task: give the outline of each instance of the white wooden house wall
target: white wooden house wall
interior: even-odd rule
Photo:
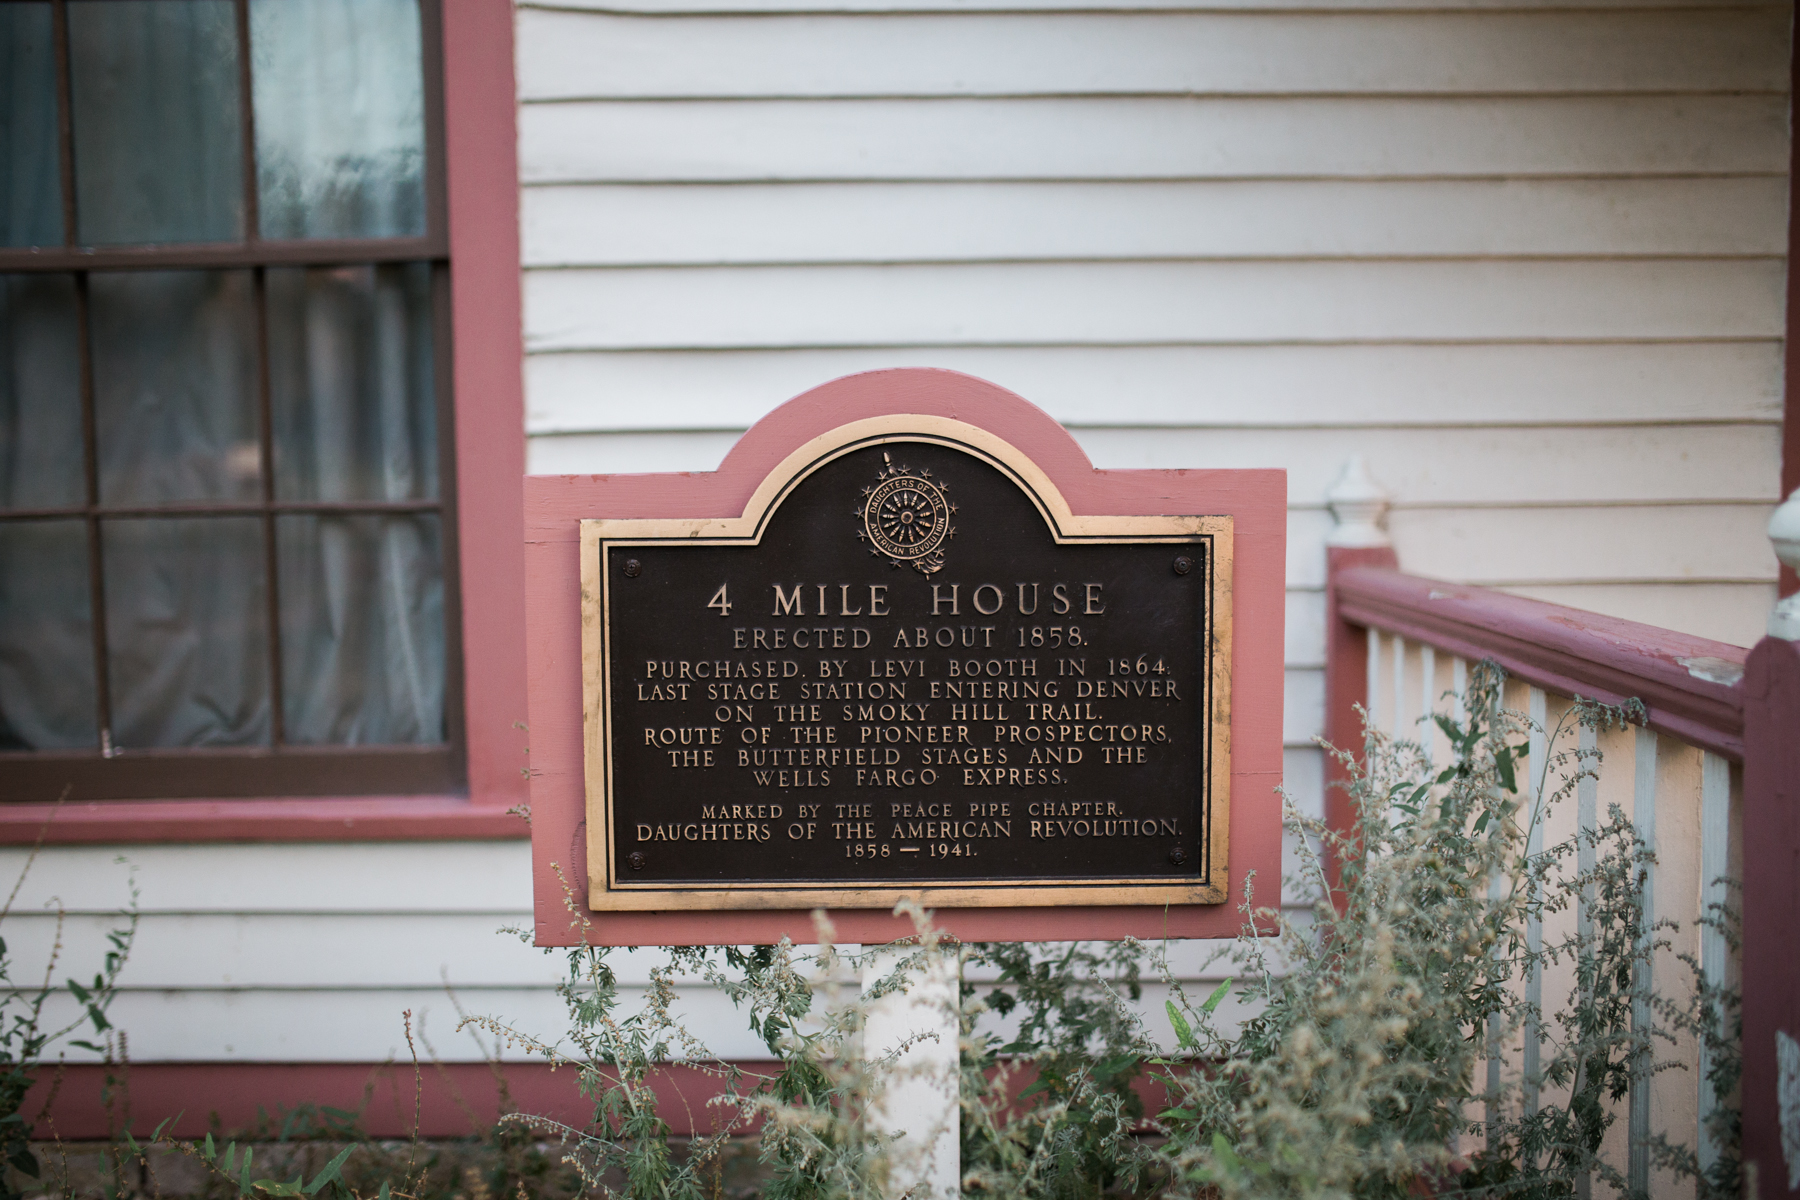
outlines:
[[[1403,566],[1750,645],[1771,603],[1776,566],[1761,530],[1777,494],[1787,199],[1789,6],[1612,0],[1344,0],[1329,11],[1303,0],[776,0],[613,0],[519,6],[517,45],[530,471],[711,470],[743,428],[792,394],[849,371],[910,364],[958,368],[1015,389],[1069,426],[1100,467],[1286,467],[1290,474],[1286,770],[1297,800],[1319,806],[1325,491],[1352,452],[1396,498],[1390,524]],[[556,1029],[555,961],[492,931],[529,918],[526,852],[518,843],[135,849],[147,918],[118,1013],[141,1059],[359,1060],[404,1054],[399,1012],[423,1009],[438,1053],[463,1058],[444,981],[470,1010],[515,1011],[539,1029]],[[79,913],[101,911],[120,895],[110,850],[46,851],[21,905],[58,893]],[[735,1018],[715,1023],[725,1052],[752,1053]],[[70,953],[94,944],[97,919],[78,915]]]

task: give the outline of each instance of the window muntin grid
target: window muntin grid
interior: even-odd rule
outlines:
[[[9,785],[71,781],[80,798],[439,790],[461,779],[457,637],[448,469],[447,300],[435,4],[389,0],[373,5],[391,43],[410,37],[418,82],[375,97],[389,127],[372,136],[341,119],[308,122],[287,111],[258,137],[256,113],[281,99],[258,67],[317,98],[339,94],[373,60],[366,44],[313,69],[291,49],[309,6],[342,24],[342,6],[307,0],[0,0],[0,60],[16,66],[50,43],[61,244],[0,249],[0,301],[15,333],[46,349],[23,381],[14,370],[13,470],[0,461],[0,544],[30,542],[31,579],[0,584],[0,607],[61,616],[59,630],[33,629],[53,669],[92,715],[10,735],[0,723],[0,797],[43,800]],[[83,246],[82,236],[108,226],[82,214],[79,81],[82,38],[121,15],[165,29],[181,5],[204,10],[207,44],[216,50],[224,13],[233,39],[235,135],[241,237]],[[232,658],[241,686],[201,697],[220,719],[200,731],[183,725],[177,695],[140,652],[146,613],[118,600],[140,575],[149,591],[193,592],[190,614],[212,601],[226,617],[190,631],[200,642],[258,646]],[[13,71],[1,157],[1,243],[44,239],[43,188],[20,174],[20,138],[43,151],[43,72]],[[188,390],[188,412],[144,412],[145,382],[183,353],[212,384]],[[435,646],[348,628],[384,594],[418,628],[435,627]],[[135,299],[142,323],[165,323],[179,352],[160,356],[118,333],[117,311]],[[406,579],[406,588],[367,588],[349,604],[316,569],[325,552],[350,565],[338,578]],[[69,629],[87,630],[87,674],[75,673]],[[269,197],[282,215],[279,238],[263,238],[260,215]],[[396,719],[365,719],[398,697],[413,705]],[[258,159],[283,145],[300,147],[270,171]],[[365,705],[332,710],[331,687]],[[385,162],[392,186],[361,187]],[[320,622],[344,636],[321,647]],[[393,546],[413,548],[395,568]],[[21,390],[43,402],[18,405]]]

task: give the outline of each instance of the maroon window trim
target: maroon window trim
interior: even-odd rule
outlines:
[[[446,566],[459,574],[445,613],[452,637],[460,630],[463,679],[448,697],[452,747],[401,747],[357,752],[328,767],[321,756],[301,791],[387,792],[224,800],[164,798],[67,804],[35,802],[0,805],[0,844],[74,843],[524,838],[527,827],[508,811],[526,801],[522,484],[525,462],[512,10],[507,0],[452,0],[423,6],[426,46],[441,49],[442,71],[426,71],[427,114],[442,113],[441,154],[444,186],[428,187],[430,228],[444,230],[455,273],[442,304],[451,333],[445,357],[453,408],[454,468],[447,491]],[[80,258],[79,269],[129,265],[130,251],[93,253],[64,248],[24,266],[10,252],[0,269],[71,269],[64,256]],[[428,238],[357,247],[353,258],[435,257]],[[296,262],[352,258],[347,247],[326,243],[291,249]],[[17,759],[7,763],[7,800],[25,791]],[[227,771],[262,752],[203,756]],[[196,261],[241,252],[240,248],[189,248]],[[162,756],[146,753],[141,762],[154,777]],[[386,787],[402,773],[408,779],[406,796]],[[287,759],[311,760],[307,751],[283,749]],[[198,756],[185,756],[181,770],[191,771]],[[254,250],[265,265],[270,244]]]

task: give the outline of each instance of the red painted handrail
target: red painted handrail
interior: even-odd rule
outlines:
[[[1741,763],[1744,757],[1744,692],[1741,682],[1748,649],[1651,626],[1481,588],[1416,577],[1380,567],[1354,566],[1333,573],[1337,615],[1343,621],[1406,637],[1470,660],[1493,659],[1512,676],[1549,691],[1617,703],[1634,696],[1647,706],[1649,728]]]

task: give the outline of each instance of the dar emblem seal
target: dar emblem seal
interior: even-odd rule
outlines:
[[[944,564],[942,546],[956,533],[948,520],[957,508],[946,499],[947,484],[931,480],[929,469],[913,473],[905,465],[895,466],[889,455],[884,453],[884,468],[877,474],[877,483],[863,489],[863,501],[853,512],[863,523],[856,536],[870,544],[870,554],[888,557],[896,568],[906,563],[927,576],[940,570]]]

